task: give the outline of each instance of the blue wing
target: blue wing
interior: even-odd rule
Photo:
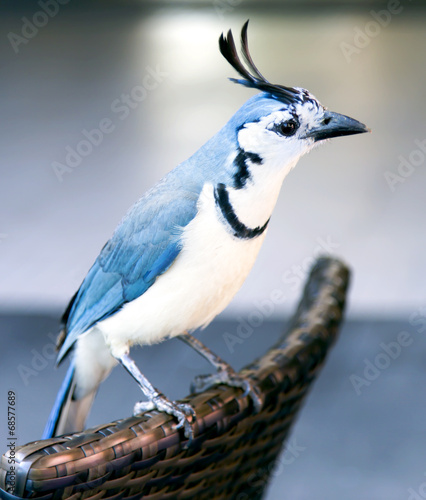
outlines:
[[[97,322],[115,313],[124,303],[129,302],[140,296],[155,282],[156,278],[169,268],[181,250],[180,243],[181,230],[195,217],[200,189],[184,190],[178,186],[169,186],[164,181],[150,191],[136,203],[119,225],[110,240],[105,245],[64,315],[66,337],[63,342],[58,357],[58,363],[62,360],[79,336],[86,331]]]

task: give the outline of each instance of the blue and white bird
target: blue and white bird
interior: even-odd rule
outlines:
[[[242,387],[251,395],[255,408],[260,409],[262,403],[254,387],[242,380],[229,366],[189,333],[210,323],[228,304],[242,285],[253,265],[266,235],[268,224],[284,180],[301,156],[326,139],[369,131],[365,125],[346,116],[328,111],[306,89],[270,84],[253,64],[247,45],[247,20],[241,32],[243,63],[238,55],[231,31],[219,38],[220,51],[241,77],[232,81],[261,91],[240,108],[223,128],[187,160],[180,164],[144,195],[129,211],[104,247],[63,315],[63,329],[58,340],[58,364],[69,354],[71,363],[45,429],[44,438],[82,430],[99,385],[119,362],[136,380],[148,401],[136,404],[134,412],[155,408],[175,416],[186,435],[191,439],[194,410],[188,405],[170,401],[145,378],[129,355],[132,345],[149,345],[176,336],[194,348],[217,368],[217,374],[196,378],[197,387],[201,388],[219,382]]]

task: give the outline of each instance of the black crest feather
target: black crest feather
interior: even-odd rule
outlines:
[[[247,33],[249,20],[244,23],[241,33],[241,51],[247,67],[245,67],[238,54],[231,30],[229,30],[227,36],[221,35],[219,39],[219,44],[220,52],[236,71],[243,77],[242,79],[230,78],[231,81],[249,87],[257,89],[270,94],[274,97],[288,104],[303,100],[303,94],[296,88],[273,84],[266,80],[255,65],[250,54],[248,46],[248,40]]]

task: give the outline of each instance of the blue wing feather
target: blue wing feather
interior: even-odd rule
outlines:
[[[181,250],[180,241],[181,230],[195,217],[197,210],[197,203],[201,187],[192,190],[174,189],[163,181],[150,191],[135,204],[117,228],[112,237],[104,247],[82,284],[69,311],[65,326],[67,335],[61,347],[58,357],[58,363],[62,360],[79,336],[86,331],[97,322],[117,312],[124,303],[129,302],[140,296],[155,282],[156,278],[167,270],[172,264]]]
[[[190,158],[176,167],[138,201],[128,213],[117,228],[113,236],[104,247],[64,315],[64,322],[66,336],[60,348],[58,363],[62,360],[78,337],[97,322],[117,312],[123,304],[140,296],[154,283],[156,278],[168,269],[180,252],[180,231],[196,216],[198,198],[205,183],[216,183],[232,184],[234,171],[232,151],[237,151],[236,133],[247,120],[256,119],[258,115],[257,110],[261,104],[262,109],[268,107],[256,95],[211,139]],[[266,99],[272,109],[277,107],[277,101]]]

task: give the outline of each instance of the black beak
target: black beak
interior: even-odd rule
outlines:
[[[335,137],[362,133],[371,131],[365,125],[358,121],[347,116],[326,110],[324,114],[322,122],[316,127],[309,130],[305,136],[305,138],[313,138],[315,142]]]

